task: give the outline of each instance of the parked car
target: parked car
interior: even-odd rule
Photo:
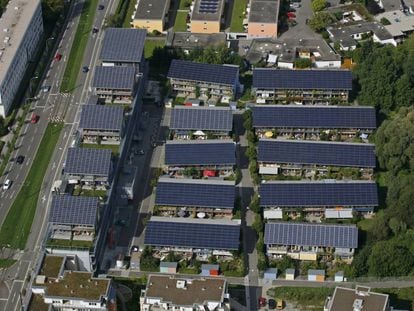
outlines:
[[[62,54],[58,53],[57,52],[54,59],[57,61],[60,61],[62,57]]]
[[[11,186],[12,183],[10,179],[8,179],[4,182],[3,186],[3,190],[8,190]]]
[[[276,301],[273,299],[269,299],[268,302],[268,308],[271,309],[271,310],[276,308]]]
[[[93,27],[92,32],[93,33],[95,34],[99,32],[99,28],[97,27]]]
[[[258,303],[260,308],[267,306],[266,305],[266,298],[264,297],[259,297]]]
[[[292,8],[297,9],[301,7],[302,6],[298,3],[294,2],[295,3],[291,3],[290,6]]]
[[[39,116],[39,115],[33,113],[31,117],[31,122],[32,124],[36,124],[38,121],[40,117]]]
[[[101,4],[98,6],[98,10],[103,10],[104,9],[104,5],[102,4]]]
[[[83,66],[82,71],[83,73],[87,73],[89,70],[88,66]]]
[[[42,89],[44,93],[50,92],[49,91],[51,87],[49,86],[44,86]]]
[[[279,310],[283,310],[284,306],[284,303],[282,299],[277,299],[276,304],[276,309]]]
[[[296,16],[296,14],[292,12],[287,12],[287,17],[290,18],[295,18]]]
[[[24,160],[24,156],[23,155],[19,155],[16,159],[16,163],[21,164],[22,164]]]

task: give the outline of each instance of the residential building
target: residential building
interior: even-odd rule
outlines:
[[[194,311],[199,310],[222,311],[230,311],[229,297],[227,290],[227,281],[223,279],[213,278],[196,278],[186,279],[174,276],[149,275],[146,289],[141,291],[140,304],[140,310],[144,311],[159,310],[179,310]]]
[[[191,33],[197,33],[212,34],[220,32],[222,19],[223,18],[225,1],[223,0],[194,0],[194,7],[192,8],[190,25]]]
[[[13,102],[20,86],[22,80],[26,73],[27,68],[30,62],[34,60],[40,41],[43,35],[43,20],[40,0],[12,0],[5,2],[7,5],[3,11],[0,20],[0,24],[1,34],[0,38],[2,43],[0,53],[0,116],[5,117],[9,114],[12,108]]]
[[[177,139],[205,139],[230,138],[230,133],[233,127],[233,116],[230,108],[224,107],[198,107],[176,106],[171,113],[171,118],[170,127],[172,138]]]
[[[293,70],[283,69],[255,68],[253,71],[253,92],[256,98],[256,102],[260,104],[279,103],[314,104],[325,104],[343,102],[347,102],[349,93],[352,89],[352,73],[348,70],[336,70],[332,69],[328,70],[317,69],[309,70]]]
[[[358,228],[354,225],[318,224],[311,223],[277,222],[270,222],[265,224],[264,242],[266,246],[266,253],[269,258],[277,258],[283,255],[286,255],[299,260],[309,260],[316,261],[318,256],[339,258],[345,260],[352,260],[355,250],[358,246]]]
[[[64,173],[65,177],[69,182],[69,184],[73,184],[81,186],[84,189],[91,189],[95,188],[102,189],[106,189],[109,185],[111,181],[113,168],[111,159],[112,157],[111,150],[105,149],[81,148],[68,148],[67,157],[64,166]]]
[[[82,107],[78,131],[82,142],[89,144],[120,144],[122,134],[124,113],[122,108],[115,106],[93,105],[83,105]]]
[[[375,147],[373,144],[358,143],[349,143],[295,140],[264,139],[260,139],[258,145],[258,155],[259,173],[274,175],[278,174],[294,176],[302,176],[308,178],[313,178],[323,176],[329,176],[340,173],[341,169],[346,168],[357,176],[366,179],[371,179],[376,164]]]
[[[143,73],[145,64],[144,51],[144,47],[147,31],[144,29],[109,28],[108,27],[105,31],[105,35],[103,40],[99,58],[101,61],[103,66],[131,66],[135,68],[137,73]]]
[[[51,210],[49,220],[51,227],[50,235],[49,236],[52,241],[61,240],[65,240],[71,243],[74,248],[88,248],[92,247],[98,224],[98,218],[99,202],[97,197],[89,197],[66,195],[54,195],[52,201]],[[51,243],[56,246],[60,243]]]
[[[248,17],[248,21],[247,30],[249,38],[276,38],[278,34],[278,22],[279,8],[280,4],[279,0],[250,0]]]
[[[134,28],[145,29],[149,32],[157,31],[159,32],[163,32],[168,21],[168,12],[170,5],[170,0],[138,0],[137,3],[136,10],[132,22],[132,27]]]
[[[240,227],[240,220],[213,219],[177,218],[152,216],[147,224],[144,241],[144,245],[153,247],[157,252],[153,256],[160,257],[172,251],[179,253],[190,259],[194,254],[200,260],[207,261],[210,256],[214,255],[220,258],[232,258],[232,251],[239,249]]]
[[[130,66],[96,66],[95,69],[93,79],[91,85],[91,90],[94,96],[95,95],[101,100],[107,103],[131,104],[136,92],[138,79],[136,75],[134,67]]]
[[[226,44],[226,33],[214,33],[210,34],[200,33],[178,32],[172,32],[167,35],[166,41],[166,46],[176,48],[182,49],[186,54],[193,50],[205,48],[207,46],[217,47]]]
[[[177,176],[192,176],[200,178],[206,176],[228,177],[234,174],[233,170],[236,163],[235,152],[235,143],[229,139],[224,139],[220,140],[183,140],[167,141],[165,145],[165,163],[167,171],[171,174]]]
[[[376,183],[372,181],[338,181],[332,180],[310,181],[303,180],[301,181],[269,181],[261,184],[259,188],[260,202],[260,207],[265,210],[272,209],[281,209],[288,215],[295,217],[299,213],[305,213],[320,216],[327,218],[353,218],[353,213],[358,213],[366,215],[372,213],[379,203]]]
[[[391,11],[380,13],[374,17],[379,21],[382,19],[387,19],[391,24],[387,25],[382,26],[389,32],[397,44],[401,42],[414,32],[414,16],[413,12],[409,13],[406,13],[400,10]]]
[[[370,287],[361,286],[357,285],[355,289],[352,288],[336,287],[332,297],[329,297],[326,301],[324,308],[324,311],[334,311],[363,310],[368,310],[387,311],[391,310],[390,305],[389,295],[387,294],[373,292]]]
[[[220,99],[227,102],[232,98],[236,96],[239,88],[239,67],[234,65],[224,65],[200,63],[174,59],[171,63],[167,77],[170,81],[172,89],[177,95],[184,96],[192,95],[192,97],[210,97]]]
[[[154,211],[165,216],[193,217],[207,216],[210,218],[227,217],[231,218],[235,202],[235,182],[231,181],[198,179],[177,179],[165,177],[161,177],[158,182],[156,190],[155,205]]]
[[[366,137],[376,129],[376,115],[374,107],[354,106],[323,106],[311,105],[307,106],[293,105],[256,105],[252,108],[253,124],[256,134],[260,138],[265,137],[269,138],[278,136],[291,137],[297,139],[319,140],[322,138],[332,140],[351,140],[357,137]]]

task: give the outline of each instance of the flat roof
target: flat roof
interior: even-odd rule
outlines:
[[[260,1],[256,0],[252,0],[250,6],[250,11],[248,17],[248,23],[262,23],[277,24],[278,20],[279,8],[280,4],[278,0]]]
[[[270,245],[284,245],[307,246],[333,247],[338,248],[358,248],[358,228],[354,225],[319,224],[307,223],[277,222],[265,224],[264,243]]]
[[[201,63],[182,60],[173,59],[171,63],[167,77],[174,79],[180,79],[201,82],[205,82],[214,83],[233,86],[238,81],[239,67],[234,65],[230,65],[224,64],[225,65],[213,64]]]
[[[360,167],[375,168],[376,164],[375,145],[362,143],[346,143],[318,141],[290,140],[268,139],[260,139],[258,145],[258,162],[297,164],[306,164],[353,167]]]
[[[95,226],[97,217],[98,205],[98,198],[94,197],[75,196],[69,195],[55,195],[52,199],[52,204],[50,216],[50,222],[54,224],[76,225],[80,225]]]
[[[168,10],[170,4],[170,0],[140,0],[134,16],[134,20],[163,20]]]
[[[230,108],[222,107],[195,107],[177,106],[172,109],[171,116],[170,129],[177,130],[201,130],[222,131],[229,132],[232,130],[233,122],[233,116]]]
[[[383,18],[385,18],[392,24],[383,26],[391,35],[395,37],[405,35],[405,34],[414,30],[414,14],[405,13],[399,10],[391,11],[380,13],[374,17],[379,21]]]
[[[200,278],[188,279],[172,276],[150,275],[148,279],[145,296],[147,298],[161,298],[162,302],[167,302],[175,306],[187,306],[192,307],[195,305],[204,305],[210,302],[221,302],[224,300],[224,296],[226,289],[226,280],[217,278]],[[184,288],[177,288],[177,282],[184,282],[185,286]]]
[[[255,68],[253,71],[253,88],[264,89],[306,89],[329,90],[352,90],[352,74],[350,70],[326,69],[314,69],[296,70],[284,69],[262,68]]]
[[[80,129],[106,130],[113,131],[120,131],[122,127],[124,112],[122,107],[106,105],[83,105],[81,109],[81,113],[79,125]]]
[[[298,207],[321,206],[337,207],[352,206],[378,206],[378,196],[376,183],[372,181],[345,181],[324,180],[320,181],[270,181],[260,184],[259,189],[261,207]]]
[[[109,177],[110,172],[112,163],[111,162],[112,155],[111,150],[105,149],[83,148],[68,148],[67,156],[64,168],[64,172],[73,175],[91,175]]]
[[[142,61],[143,54],[146,35],[146,29],[110,28],[106,28],[105,34],[100,54],[100,59],[105,62],[125,62],[138,63]]]
[[[299,128],[342,129],[376,129],[376,113],[374,107],[354,106],[318,106],[310,105],[306,106],[294,105],[256,105],[252,107],[253,117],[253,127],[258,128]]]
[[[223,13],[224,5],[224,0],[195,0],[194,7],[192,13],[191,20],[198,21],[214,21],[221,22],[221,17]]]
[[[63,266],[65,262],[65,256],[63,256],[47,254],[44,257],[41,268],[39,272],[39,275],[43,275],[47,278],[58,278],[59,276],[60,271]]]
[[[388,305],[389,301],[389,296],[386,294],[372,292],[369,287],[357,287],[356,289],[339,287],[336,287],[333,295],[331,300],[329,304],[329,311],[345,311],[352,310],[356,300],[360,300],[362,304],[363,308],[362,310],[372,310],[385,311]]]
[[[206,46],[215,46],[224,45],[226,42],[226,34],[224,33],[205,34],[201,33],[176,32],[172,35],[167,37],[167,46],[177,47],[175,48],[190,49],[203,48]]]
[[[119,90],[133,90],[135,82],[135,69],[131,66],[97,66],[96,65],[92,82],[92,87],[95,88],[116,89]]]
[[[0,18],[0,42],[3,42],[1,46],[0,67],[0,81],[3,81],[7,74],[14,58],[25,36],[26,32],[32,21],[32,19],[36,11],[40,4],[40,0],[11,0],[5,2],[7,5]]]

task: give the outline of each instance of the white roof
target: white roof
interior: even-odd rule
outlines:
[[[343,209],[339,210],[335,209],[327,209],[325,212],[325,218],[329,219],[336,218],[343,218],[341,219],[348,218],[353,218],[352,211],[352,209]]]
[[[392,36],[396,37],[397,36],[402,36],[405,32],[409,32],[414,30],[414,15],[405,13],[399,10],[391,11],[386,12],[376,15],[376,18],[379,22],[383,18],[385,18],[392,24],[384,26],[386,30],[390,32]]]

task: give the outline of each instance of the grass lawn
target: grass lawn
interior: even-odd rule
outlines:
[[[230,31],[233,32],[244,32],[243,23],[243,19],[245,18],[245,14],[244,13],[246,9],[248,1],[246,0],[234,0],[231,20]]]
[[[407,288],[395,288],[379,289],[375,289],[372,291],[388,294],[390,295],[390,305],[394,307],[395,308],[407,310],[414,310],[414,287],[409,287]]]
[[[165,46],[165,40],[152,39],[148,38],[147,38],[145,42],[144,51],[145,58],[147,59],[151,57],[152,57],[154,49],[158,47],[160,47],[161,48]]]
[[[191,2],[190,0],[189,0],[180,0],[179,6],[179,10],[188,10],[189,6],[190,8]]]
[[[13,248],[24,249],[28,235],[29,235],[37,205],[38,198],[43,180],[45,174],[61,131],[63,127],[63,123],[50,123],[47,127],[33,162],[36,165],[32,165],[26,178],[25,182],[12,205],[0,230],[0,245],[5,245],[9,244]]]
[[[187,31],[187,22],[186,24],[188,12],[180,12],[182,11],[178,12],[177,13],[173,30],[176,32],[183,32]]]
[[[100,0],[85,0],[84,4],[77,29],[75,35],[73,43],[68,60],[66,66],[62,82],[60,88],[60,92],[72,92],[76,86],[76,82],[79,71],[82,65],[84,53],[88,40],[90,36],[93,25],[95,13],[97,10],[97,5]]]
[[[333,294],[334,288],[316,287],[279,287],[269,290],[270,294],[277,299],[280,299],[294,303],[296,303],[301,310],[308,310],[307,308],[314,310],[316,306],[319,311],[323,307],[326,297]]]
[[[7,268],[11,266],[15,263],[17,262],[17,260],[11,259],[0,259],[0,269],[5,268]]]
[[[53,247],[68,248],[73,248],[88,249],[92,247],[93,246],[93,242],[87,241],[69,240],[65,240],[51,239],[46,243],[48,248],[49,247]]]
[[[86,148],[103,149],[108,149],[112,151],[112,154],[116,156],[119,155],[119,145],[98,144],[86,144],[82,143],[81,146],[82,148]]]
[[[129,0],[127,12],[126,12],[122,27],[125,28],[131,28],[131,24],[132,20],[131,16],[133,15],[135,9],[136,1],[134,0]]]
[[[179,268],[179,273],[184,274],[199,274],[201,272],[199,268],[195,267],[188,267],[184,268]]]
[[[79,189],[75,189],[73,193],[74,196],[78,196],[97,197],[101,197],[106,198],[107,194],[107,191],[105,190],[96,190],[92,189],[88,190],[77,188]]]

